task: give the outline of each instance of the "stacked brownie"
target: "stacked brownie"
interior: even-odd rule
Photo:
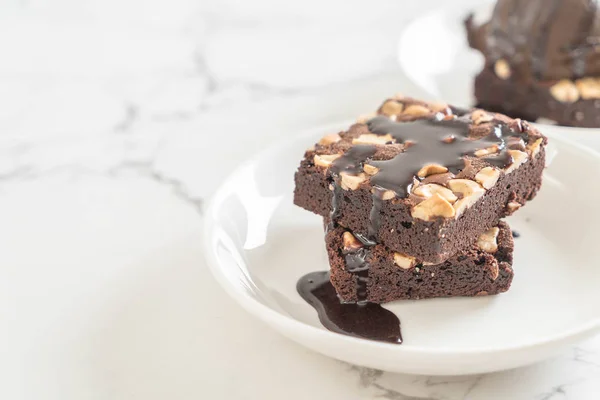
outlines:
[[[474,89],[478,104],[484,108],[531,120],[535,120],[541,117],[555,121],[561,125],[584,127],[600,127],[600,14],[597,1],[589,0],[498,0],[491,19],[483,24],[476,24],[472,15],[466,21],[468,40],[471,47],[481,52],[485,59],[485,66],[475,80]]]
[[[346,302],[384,302],[400,299],[496,294],[508,290],[512,279],[512,258],[513,242],[510,228],[500,220],[518,209],[535,196],[540,187],[547,139],[526,122],[481,110],[461,110],[442,104],[432,104],[409,98],[398,97],[385,101],[376,114],[358,121],[346,131],[325,136],[312,148],[307,150],[295,177],[294,203],[325,218],[327,248],[331,267],[331,281],[341,299]]]

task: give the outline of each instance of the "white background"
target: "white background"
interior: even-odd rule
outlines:
[[[415,93],[400,75],[395,55],[398,36],[405,20],[449,2],[394,0],[309,0],[290,2],[278,0],[104,0],[0,0],[0,399],[338,399],[596,399],[600,388],[600,337],[573,348],[555,360],[519,370],[473,377],[441,378],[394,375],[347,365],[313,353],[280,337],[245,313],[226,296],[207,272],[200,250],[203,203],[224,176],[240,161],[272,141],[316,124],[348,118],[372,110],[380,99],[395,92]]]

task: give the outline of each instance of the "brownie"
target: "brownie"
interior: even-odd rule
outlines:
[[[555,122],[560,125],[591,128],[600,127],[600,80],[592,84],[597,85],[598,97],[585,97],[576,94],[572,101],[559,95],[553,95],[552,90],[560,85],[574,93],[578,93],[577,87],[582,87],[578,81],[575,86],[570,82],[536,82],[529,85],[524,85],[514,80],[508,79],[502,79],[497,76],[492,68],[487,67],[475,78],[475,96],[479,107],[532,121],[544,118]]]
[[[439,264],[458,252],[466,251],[483,232],[497,225],[500,219],[510,214],[535,196],[541,185],[541,177],[545,162],[545,146],[547,139],[526,122],[477,109],[469,111],[455,109],[446,105],[430,104],[412,99],[399,97],[385,101],[376,115],[353,125],[346,131],[326,136],[306,153],[295,176],[294,203],[321,216],[331,217],[332,223],[346,228],[368,241],[380,243],[392,250],[415,257],[426,262]]]
[[[477,242],[466,251],[455,255],[443,263],[432,265],[393,251],[380,244],[372,245],[362,242],[349,231],[339,226],[326,233],[326,245],[331,267],[330,281],[343,302],[366,301],[376,303],[381,303],[404,299],[420,299],[442,297],[493,295],[507,291],[511,284],[513,276],[512,264],[514,244],[510,228],[506,223],[500,222],[497,227],[492,228],[480,236]]]
[[[581,127],[600,127],[600,23],[597,2],[586,0],[498,0],[490,20],[480,25],[476,24],[472,15],[465,21],[469,45],[482,53],[485,58],[485,65],[482,72],[475,79],[475,96],[479,107],[530,120],[541,118],[550,119],[562,125]]]

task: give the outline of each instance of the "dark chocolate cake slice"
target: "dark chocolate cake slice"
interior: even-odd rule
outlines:
[[[479,107],[534,121],[540,118],[550,119],[561,125],[581,127],[600,127],[600,17],[597,0],[499,0],[489,21],[477,26],[472,15],[466,21],[467,35],[470,46],[482,53],[485,58],[485,67],[475,79],[475,96]]]
[[[372,242],[380,243],[393,251],[409,255],[425,262],[439,264],[454,255],[468,250],[482,233],[498,225],[500,219],[512,213],[535,196],[541,185],[547,139],[533,127],[523,121],[477,109],[469,111],[455,109],[446,105],[431,104],[408,98],[394,98],[386,101],[374,115],[359,122],[346,131],[325,136],[312,148],[307,151],[295,176],[294,204],[332,220],[334,226],[339,225]]]
[[[404,299],[419,299],[443,297],[492,295],[507,291],[511,284],[513,276],[512,264],[514,243],[510,228],[506,223],[500,222],[497,226],[490,229],[480,236],[475,244],[466,251],[455,255],[442,263],[431,265],[415,258],[391,250],[383,245],[366,243],[341,226],[326,233],[326,244],[331,270],[330,279],[340,298],[345,302],[364,302],[381,303]]]

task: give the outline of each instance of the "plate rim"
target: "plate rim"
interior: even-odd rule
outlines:
[[[488,355],[533,349],[546,346],[557,345],[569,339],[592,334],[596,331],[600,331],[600,316],[576,327],[554,335],[545,336],[543,340],[530,340],[517,344],[494,347],[453,348],[448,346],[432,348],[424,346],[405,344],[400,346],[393,344],[349,336],[340,334],[302,322],[290,316],[275,310],[262,303],[243,291],[238,290],[223,272],[222,268],[213,251],[212,240],[213,231],[219,226],[211,217],[217,206],[217,201],[225,192],[230,180],[254,163],[265,157],[270,153],[286,147],[291,147],[292,143],[313,136],[318,132],[326,132],[332,129],[340,130],[340,127],[348,126],[355,122],[346,120],[339,122],[320,125],[309,129],[305,129],[275,142],[249,157],[241,163],[225,177],[208,201],[203,214],[202,243],[205,258],[212,274],[226,292],[241,306],[249,312],[265,322],[271,321],[276,325],[287,325],[291,329],[327,340],[336,340],[346,342],[350,345],[357,345],[374,349],[400,352],[411,355],[428,355],[455,356],[468,354]],[[600,152],[567,138],[562,137],[556,132],[543,133],[554,141],[562,142],[565,146],[570,146],[600,161]]]

